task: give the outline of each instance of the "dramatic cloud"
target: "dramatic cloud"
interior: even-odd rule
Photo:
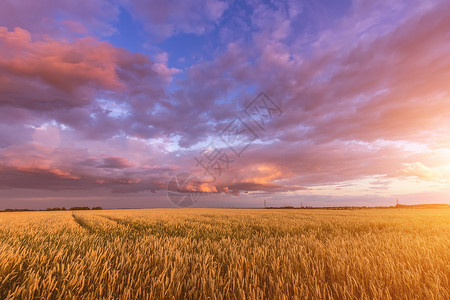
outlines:
[[[257,197],[288,200],[319,197],[372,197],[374,202],[400,195],[417,200],[418,195],[448,195],[450,168],[450,56],[450,4],[446,1],[377,1],[352,1],[329,4],[324,1],[185,1],[95,0],[83,7],[73,1],[40,1],[8,1],[0,3],[0,192],[10,196],[13,189],[24,195],[30,191],[52,194],[67,190],[67,195],[92,195],[140,197],[149,191],[159,202],[171,176],[186,171],[197,176],[196,188],[213,195],[239,196],[243,203]],[[267,102],[251,102],[263,90],[278,108],[268,109]],[[240,152],[230,148],[230,143],[245,150]],[[263,127],[250,117],[264,119]],[[227,140],[233,131],[242,135]]]
[[[1,25],[6,26],[10,29],[16,27],[20,27],[27,30],[32,30],[38,34],[47,35],[47,34],[56,35],[70,34],[71,33],[84,34],[90,32],[107,35],[110,35],[116,31],[115,27],[110,22],[116,20],[119,14],[119,7],[114,1],[104,0],[93,0],[86,2],[81,5],[79,1],[69,0],[60,0],[56,2],[51,0],[33,1],[17,1],[5,0],[0,5],[0,15]]]

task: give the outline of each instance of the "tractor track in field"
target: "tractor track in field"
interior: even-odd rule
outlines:
[[[188,237],[186,233],[185,228],[186,224],[169,225],[162,221],[158,221],[154,223],[137,222],[128,219],[118,218],[110,216],[98,215],[111,221],[115,222],[120,225],[125,227],[131,232],[140,234],[145,233],[145,235],[150,235],[158,237]]]
[[[91,220],[87,220],[81,216],[80,215],[72,214],[73,219],[76,223],[90,234],[94,235],[108,239],[113,239],[117,237],[123,237],[125,232],[124,231],[117,228],[105,228],[101,226],[100,220],[96,221]],[[100,217],[102,217],[98,215],[94,216]]]
[[[87,231],[92,234],[94,234],[96,233],[96,229],[92,226],[84,219],[82,217],[75,215],[77,214],[72,213],[72,216],[75,222],[81,227]]]

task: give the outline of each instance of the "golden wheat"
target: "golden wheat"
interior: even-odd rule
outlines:
[[[172,210],[157,209],[153,210],[84,211],[74,212],[20,212],[0,214],[0,299],[7,299],[199,299],[290,299],[294,298],[323,299],[449,299],[450,273],[450,210],[408,209],[338,211],[318,210],[242,210],[186,209]]]

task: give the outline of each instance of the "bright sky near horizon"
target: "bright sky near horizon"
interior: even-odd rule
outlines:
[[[167,183],[177,174],[187,172],[201,178],[197,187],[204,192],[195,206],[212,207],[261,207],[265,199],[268,206],[289,205],[333,206],[348,205],[393,205],[398,197],[401,203],[450,203],[450,2],[445,0],[342,1],[210,0],[186,1],[103,0],[19,1],[0,1],[0,208],[43,208],[57,206],[102,206],[108,208],[148,207],[173,207],[166,194]]]

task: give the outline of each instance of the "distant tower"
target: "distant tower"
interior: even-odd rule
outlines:
[[[264,208],[268,207],[266,205],[266,199],[264,199]]]
[[[396,198],[396,207],[399,207],[398,198]]]

